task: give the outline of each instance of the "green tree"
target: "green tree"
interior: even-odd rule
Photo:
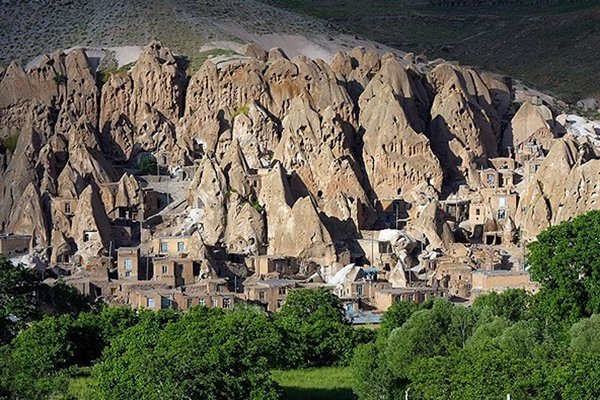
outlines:
[[[39,311],[37,308],[37,291],[39,287],[39,283],[32,271],[27,269],[21,265],[13,265],[5,256],[0,254],[0,344],[9,342],[26,324],[39,316]]]
[[[387,335],[394,329],[402,326],[420,307],[418,303],[414,302],[403,302],[395,302],[384,314],[380,328],[380,333]]]
[[[284,338],[285,347],[282,362],[282,367],[302,367],[331,365],[342,362],[349,362],[351,358],[355,339],[354,331],[347,321],[343,307],[338,297],[326,289],[301,289],[291,292],[281,310],[275,314],[275,322],[280,329]]]
[[[600,398],[600,338],[598,334],[600,327],[600,315],[594,314],[588,319],[582,320],[572,326],[569,332],[569,344],[567,361],[562,363],[555,371],[553,378],[554,398],[591,400]]]
[[[575,322],[578,318],[600,312],[600,245],[600,211],[596,210],[550,228],[539,234],[536,241],[530,244],[527,259],[533,279],[541,283],[542,287],[536,298],[536,306],[541,314],[547,315],[555,321]]]
[[[71,316],[55,317],[48,316],[40,321],[34,323],[28,328],[22,331],[14,340],[8,348],[5,363],[8,373],[10,398],[17,399],[44,399],[65,391],[68,379],[60,372],[70,366],[74,365],[78,348],[70,339],[74,320]]]
[[[251,309],[227,311],[196,306],[178,320],[163,325],[157,319],[144,317],[139,324],[127,330],[113,341],[107,350],[101,363],[94,368],[94,375],[98,383],[96,390],[98,399],[121,399],[126,398],[162,400],[191,398],[196,399],[278,399],[278,390],[268,371],[269,361],[281,347],[280,337],[274,325],[265,314]]]
[[[143,157],[137,164],[137,168],[143,173],[147,175],[156,175],[157,173],[158,165],[156,160],[152,157]]]
[[[491,315],[505,318],[510,321],[515,322],[528,318],[527,313],[531,305],[532,297],[529,293],[522,289],[509,289],[501,293],[493,292],[477,297],[473,304],[473,308],[481,312],[489,312]]]

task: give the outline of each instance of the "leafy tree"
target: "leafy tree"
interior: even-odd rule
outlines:
[[[533,279],[541,283],[542,287],[536,299],[540,313],[548,315],[551,319],[560,321],[573,322],[579,318],[600,312],[600,245],[600,211],[595,210],[548,229],[538,235],[537,240],[529,245],[529,252],[527,259]]]
[[[66,390],[67,381],[60,371],[75,364],[77,347],[70,339],[72,325],[74,321],[72,317],[66,316],[56,318],[48,316],[40,321],[34,323],[27,329],[21,332],[10,345],[5,367],[9,370],[9,391],[13,399],[39,399],[46,398]]]
[[[163,326],[157,319],[144,317],[139,324],[127,330],[113,341],[107,350],[102,362],[95,367],[94,373],[97,383],[97,399],[182,399],[186,398],[219,399],[278,399],[277,387],[271,379],[268,371],[269,361],[281,345],[279,334],[266,315],[250,309],[237,310],[232,312],[202,307],[196,307],[180,318]]]
[[[0,344],[7,343],[29,322],[38,317],[40,313],[37,308],[37,291],[39,287],[39,283],[33,272],[20,265],[15,266],[4,256],[0,254]]]
[[[598,334],[600,326],[600,315],[594,314],[589,319],[585,319],[573,325],[569,332],[569,340],[568,358],[566,362],[556,368],[553,378],[554,383],[554,398],[591,400],[600,398],[600,337]]]
[[[406,383],[401,380],[397,379],[388,366],[385,355],[385,340],[381,338],[375,342],[366,344],[358,347],[355,352],[351,365],[354,375],[353,392],[362,400],[389,400],[402,398],[404,387]]]
[[[387,310],[383,317],[380,329],[380,333],[388,335],[394,329],[402,326],[420,307],[418,303],[414,302],[396,302]]]
[[[515,322],[519,321],[528,317],[527,313],[532,301],[532,297],[529,293],[522,289],[509,289],[501,293],[493,292],[477,297],[473,305],[474,309],[483,312],[489,312],[491,315],[505,318],[510,321]]]
[[[97,306],[90,297],[84,295],[75,288],[61,281],[50,287],[45,285],[41,286],[42,295],[55,314],[66,314],[77,315],[83,312],[88,312],[94,310]]]
[[[137,167],[141,172],[147,175],[156,175],[158,166],[157,161],[152,157],[144,157],[138,162]]]
[[[286,343],[285,354],[282,361],[283,367],[302,367],[331,365],[341,362],[348,362],[352,356],[355,334],[353,329],[349,325],[339,298],[329,291],[324,289],[302,289],[291,292],[282,308],[275,316],[275,322],[280,329]]]

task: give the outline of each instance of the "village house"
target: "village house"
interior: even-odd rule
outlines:
[[[447,289],[442,288],[420,287],[410,287],[408,288],[396,288],[375,290],[374,302],[373,304],[378,310],[385,311],[394,303],[406,301],[420,303],[431,298],[449,297]]]
[[[72,219],[77,208],[78,203],[78,199],[66,198],[56,197],[52,199],[52,209],[60,212],[67,216],[68,219]]]
[[[257,302],[265,306],[266,310],[270,312],[276,312],[282,307],[290,291],[299,287],[299,281],[284,279],[269,279],[265,280],[260,280],[246,284],[244,288],[244,293],[246,300]]]
[[[189,252],[189,250],[191,239],[190,235],[182,235],[178,236],[163,236],[152,239],[152,250],[155,255],[167,256],[172,256],[181,257]]]
[[[0,234],[0,253],[10,258],[16,255],[24,254],[28,253],[30,248],[32,237],[31,235],[4,234]]]
[[[192,259],[179,257],[165,256],[163,257],[154,257],[153,262],[153,275],[152,280],[173,287],[177,287],[194,283],[196,278],[199,274],[199,268]]]
[[[133,291],[130,295],[130,305],[135,309],[141,309],[146,308],[151,310],[176,309],[176,304],[174,300],[176,291],[172,289],[150,289],[146,290]]]
[[[479,270],[472,273],[472,298],[474,298],[481,294],[493,291],[497,292],[501,292],[507,289],[523,289],[534,293],[538,288],[538,284],[531,281],[529,272],[521,270]]]
[[[281,275],[285,275],[290,276],[299,273],[299,267],[295,259],[290,257],[270,255],[260,255],[258,256],[253,256],[248,258],[248,266],[250,270],[254,270],[254,274],[257,276],[264,276],[275,273]]]
[[[386,240],[381,240],[374,237],[375,233],[376,232],[372,231],[365,234],[367,238],[357,239],[358,248],[353,255],[354,259],[359,259],[363,257],[365,258],[368,264],[376,268],[389,270],[395,263],[393,257],[394,255],[392,247],[390,242]]]
[[[139,247],[121,247],[117,249],[117,263],[118,279],[131,279],[140,280],[140,252]]]

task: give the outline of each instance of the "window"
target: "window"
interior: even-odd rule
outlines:
[[[190,298],[188,299],[187,300],[187,307],[188,309],[192,307],[193,303],[192,299]]]
[[[131,272],[130,271],[126,271],[125,273],[125,277],[128,278],[132,277],[131,276]]]
[[[155,300],[152,298],[147,298],[147,307],[153,309],[155,308]]]
[[[212,302],[212,307],[218,307],[218,303],[216,298],[215,300],[213,297]]]
[[[162,267],[162,273],[165,274],[168,272],[168,266],[164,265]]]
[[[177,246],[178,252],[183,252],[185,250],[185,246],[184,242],[180,242],[182,241],[178,242],[177,241]]]
[[[364,292],[363,289],[363,285],[357,285],[356,288],[358,297],[359,296],[363,296]]]
[[[498,219],[501,220],[505,219],[506,217],[506,210],[498,210]]]
[[[412,302],[413,300],[414,302],[414,296],[413,294],[409,294],[408,297],[408,301]]]
[[[481,210],[482,209],[478,208],[474,211],[476,211],[476,216],[480,216],[481,214]]]
[[[499,197],[499,201],[498,205],[499,203],[499,208],[503,209],[506,208],[506,197]]]
[[[164,242],[161,242],[160,245],[160,251],[163,253],[167,253],[168,251],[168,243]]]
[[[204,298],[200,298],[199,301],[199,305],[204,306],[206,305],[205,300]]]
[[[493,185],[495,182],[495,178],[494,174],[490,174],[492,173],[488,174],[487,175],[487,182],[489,185]]]
[[[125,260],[124,258],[124,266],[125,270],[131,270],[132,268],[132,260],[130,258],[126,258]]]
[[[231,299],[225,298],[227,299],[223,299],[223,307],[226,308],[231,308]]]
[[[260,301],[264,301],[265,299],[265,292],[263,291],[259,291],[259,299]]]
[[[67,202],[66,204],[65,202],[65,212],[66,214],[70,214],[71,212],[71,204]]]
[[[283,304],[283,300],[280,299],[279,301],[278,299],[276,305],[277,309],[281,308]]]
[[[279,295],[286,295],[287,293],[287,288],[285,287],[280,287],[279,290]]]

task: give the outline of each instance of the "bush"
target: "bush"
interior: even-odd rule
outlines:
[[[143,174],[150,175],[156,175],[158,166],[157,161],[153,158],[148,157],[144,157],[137,163],[137,167]]]
[[[66,75],[62,74],[57,74],[53,79],[57,86],[64,85],[66,86],[68,79]]]
[[[19,136],[19,132],[17,132],[9,135],[3,139],[2,138],[1,145],[8,150],[10,154],[14,154],[14,152],[16,149],[18,141]]]

